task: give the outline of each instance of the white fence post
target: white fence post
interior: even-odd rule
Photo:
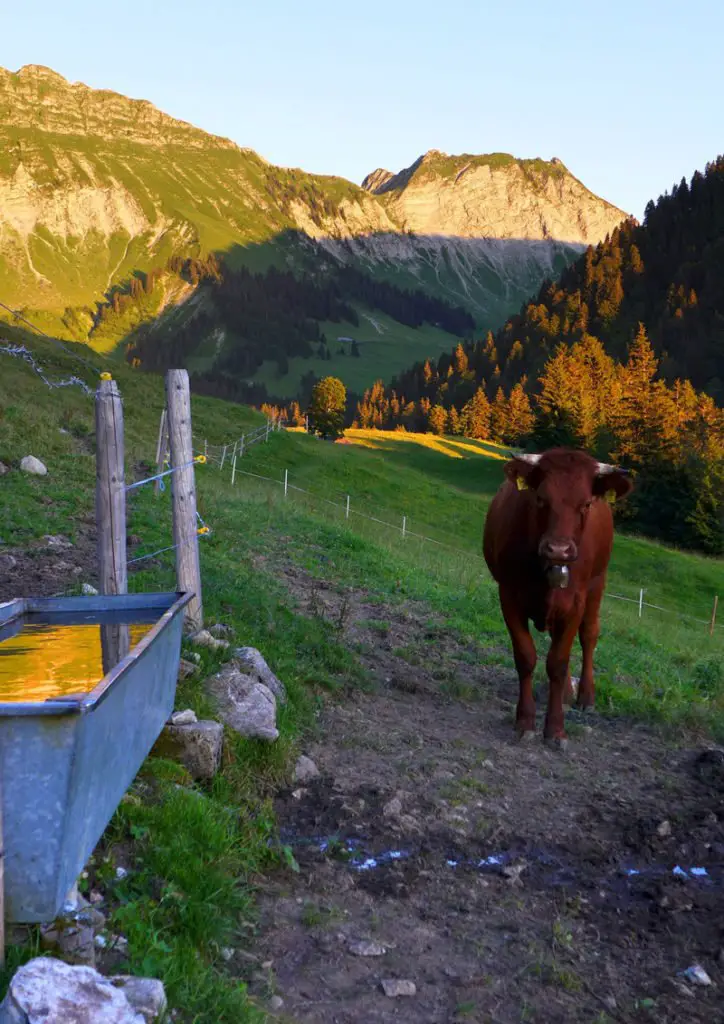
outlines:
[[[350,497],[351,496],[347,495],[346,504],[346,509],[345,518],[349,520],[350,510]]]
[[[288,487],[288,469],[285,469],[284,480],[284,494],[285,498],[287,497]]]
[[[244,450],[244,434],[240,439],[239,458],[243,458]]]
[[[406,516],[403,515],[402,520],[402,538],[404,539],[406,535]]]
[[[226,455],[227,447],[226,443],[223,447],[221,463],[220,468],[221,469],[223,470]]]
[[[709,634],[713,636],[716,623],[717,610],[718,604],[718,595],[715,595],[714,600],[712,613],[709,630]]]
[[[235,454],[232,461],[232,467],[231,484],[234,485],[235,479],[236,465],[236,461],[237,457]]]
[[[642,616],[644,588],[640,588],[638,615],[640,619]]]

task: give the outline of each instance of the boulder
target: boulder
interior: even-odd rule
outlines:
[[[242,736],[258,738],[269,741],[275,741],[279,735],[276,725],[276,698],[268,687],[258,682],[252,677],[241,672],[235,663],[230,662],[220,672],[206,680],[206,688],[217,704],[220,716],[224,722]]]
[[[134,1009],[121,988],[116,988],[90,966],[71,966],[53,958],[43,957],[31,960],[17,971],[10,983],[6,997],[0,1008],[0,1024],[147,1024],[147,1019]]]
[[[216,623],[209,628],[208,632],[217,639],[227,638],[233,636],[233,629],[228,625],[220,623]]]
[[[100,593],[95,587],[88,583],[84,582],[81,588],[82,594],[85,596],[96,596]]]
[[[153,754],[180,762],[197,781],[211,780],[220,770],[223,745],[223,727],[220,723],[211,721],[198,721],[184,724],[166,725],[153,748]]]
[[[29,455],[22,458],[20,465],[21,471],[31,475],[45,476],[48,472],[47,468],[42,461],[31,455]]]
[[[162,982],[156,979],[122,975],[111,977],[110,981],[114,987],[122,991],[132,1008],[147,1022],[156,1021],[166,1013],[167,1005],[167,1000],[164,986]]]
[[[234,649],[233,660],[244,673],[253,679],[267,687],[282,704],[286,703],[287,696],[284,685],[272,671],[259,651],[251,647],[243,647]]]
[[[169,725],[176,726],[195,724],[199,722],[196,714],[192,709],[185,709],[185,710],[175,712],[170,716]]]

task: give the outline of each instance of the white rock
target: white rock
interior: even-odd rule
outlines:
[[[277,1012],[283,1007],[284,1003],[283,999],[279,995],[275,995],[270,998],[269,1005],[271,1012]]]
[[[211,635],[209,631],[204,629],[198,632],[191,637],[191,641],[196,645],[208,648],[212,650],[217,650],[226,649],[230,646],[228,641],[217,639]]]
[[[20,465],[21,471],[31,475],[45,476],[48,472],[47,467],[38,459],[31,455],[29,455],[22,458]]]
[[[45,957],[32,960],[18,970],[11,982],[5,999],[0,1007],[0,1024],[71,1024],[123,1024],[146,1024],[148,1019],[135,1011],[123,991],[116,988],[91,967],[69,965],[53,958]]]
[[[174,712],[171,716],[170,721],[171,725],[176,726],[194,724],[198,722],[197,714],[191,709],[184,709],[186,710]]]
[[[373,941],[363,941],[354,943],[349,946],[349,952],[353,955],[363,957],[374,957],[383,956],[386,952],[386,948],[382,945]]]
[[[234,948],[230,947],[222,947],[220,951],[222,959],[226,962],[230,962],[233,958],[235,954]]]
[[[65,537],[61,535],[44,535],[42,539],[46,548],[53,550],[66,550],[73,547],[73,543]]]
[[[385,995],[391,998],[406,997],[410,997],[416,995],[416,986],[412,981],[400,979],[387,979],[380,982]]]
[[[121,880],[125,879],[128,875],[128,870],[124,867],[120,866],[116,868],[115,876],[117,880]]]
[[[205,681],[207,690],[217,703],[220,716],[227,725],[243,736],[259,738],[270,742],[276,740],[279,735],[276,725],[276,700],[269,688],[241,672],[233,663],[229,663],[216,675]]]
[[[672,828],[670,822],[667,820],[663,820],[658,826],[656,831],[660,838],[665,838],[671,836],[672,832]]]
[[[320,773],[318,768],[313,760],[305,755],[301,755],[298,759],[295,766],[293,779],[297,783],[305,783],[315,778],[319,777]]]
[[[81,589],[83,595],[90,596],[96,596],[100,593],[96,588],[91,585],[87,583],[83,583]]]
[[[0,476],[4,475],[9,472],[9,469],[7,465],[2,462],[0,462]]]
[[[243,672],[268,688],[282,704],[286,702],[287,697],[284,685],[272,671],[259,651],[251,647],[243,647],[234,649],[234,658]]]
[[[701,986],[711,986],[712,980],[702,966],[698,964],[694,964],[688,968],[683,972],[683,976],[691,983]]]
[[[164,986],[162,982],[156,979],[122,975],[111,977],[110,981],[115,988],[122,991],[131,1007],[139,1014],[143,1020],[150,1023],[160,1018],[165,1014],[167,1007],[167,1000]]]

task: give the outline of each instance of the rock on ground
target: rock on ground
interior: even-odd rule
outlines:
[[[185,709],[185,710],[174,712],[171,716],[169,724],[173,726],[179,726],[192,724],[196,724],[198,720],[196,713],[191,709]]]
[[[387,979],[380,982],[385,995],[390,998],[409,997],[416,995],[416,986],[412,981],[401,979]]]
[[[83,595],[88,596],[96,596],[100,593],[95,587],[88,583],[84,582],[81,589]]]
[[[283,705],[286,701],[287,697],[284,685],[272,671],[259,651],[251,647],[235,648],[233,659],[243,672],[268,688]]]
[[[301,755],[297,760],[294,771],[294,782],[299,783],[305,783],[315,778],[319,777],[320,773],[318,767],[312,759],[305,755]]]
[[[8,471],[9,473],[9,467],[5,464],[2,462],[0,462],[0,476],[5,475]]]
[[[121,988],[116,988],[91,967],[69,965],[53,958],[44,957],[32,960],[18,970],[11,982],[5,999],[0,1007],[0,1024],[147,1024],[148,1020],[133,1008]]]
[[[196,673],[198,667],[192,662],[180,657],[178,672],[178,682],[182,681]]]
[[[153,750],[156,755],[179,761],[189,772],[194,779],[201,781],[212,779],[220,769],[223,745],[223,726],[217,722],[207,721],[167,725],[156,742]]]
[[[23,457],[20,463],[20,470],[28,474],[33,475],[45,476],[48,472],[47,468],[42,461],[31,455]]]
[[[203,629],[195,634],[191,638],[191,642],[198,646],[206,647],[212,650],[216,650],[227,649],[229,646],[229,642],[221,639],[217,639],[207,630]]]
[[[243,674],[233,663],[229,663],[220,672],[206,680],[206,688],[217,704],[221,718],[230,727],[243,736],[254,737],[269,741],[275,741],[279,735],[276,725],[276,698],[268,687],[256,681],[250,676]]]
[[[167,1000],[164,986],[162,982],[156,979],[122,975],[110,978],[112,985],[123,992],[132,1008],[147,1022],[152,1022],[162,1017],[167,1008]]]

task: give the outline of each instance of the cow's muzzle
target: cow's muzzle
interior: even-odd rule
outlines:
[[[548,563],[555,565],[565,566],[575,561],[578,556],[578,551],[577,546],[573,540],[544,537],[541,541],[539,547],[539,555]]]

